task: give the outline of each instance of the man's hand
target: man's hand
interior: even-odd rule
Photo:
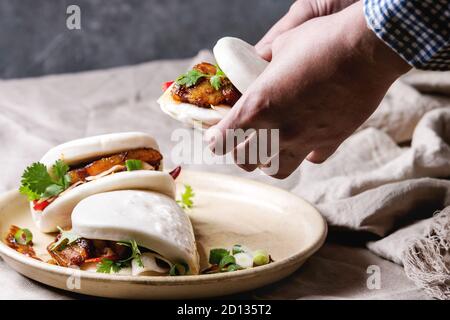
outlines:
[[[367,28],[363,13],[362,3],[359,2],[335,14],[312,19],[278,36],[271,45],[272,61],[264,72],[235,105],[225,119],[211,129],[206,135],[214,136],[210,145],[213,150],[219,141],[222,146],[226,145],[226,129],[280,129],[280,152],[276,156],[279,163],[279,171],[272,176],[279,178],[286,178],[298,167],[305,158],[313,163],[320,163],[327,159],[347,137],[353,133],[374,111],[390,86],[399,76],[410,69],[409,65],[375,36],[371,30]],[[252,171],[257,167],[263,168],[270,163],[238,164],[246,170]],[[236,147],[245,148],[245,143]]]
[[[270,61],[272,57],[272,45],[275,39],[282,34],[294,28],[311,19],[336,13],[359,0],[296,0],[293,4],[287,14],[279,20],[255,46],[256,49],[261,56],[268,61]]]

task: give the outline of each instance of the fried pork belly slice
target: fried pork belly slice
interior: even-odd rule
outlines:
[[[74,184],[80,181],[85,181],[87,177],[96,176],[110,169],[115,166],[120,165],[124,165],[126,160],[140,160],[147,163],[153,167],[157,170],[159,168],[162,157],[161,153],[155,149],[149,148],[142,148],[116,154],[106,157],[100,159],[86,165],[80,168],[69,171],[69,173],[71,180],[71,184]]]
[[[192,104],[204,108],[210,108],[211,105],[216,106],[222,105],[233,106],[241,96],[241,94],[233,85],[228,78],[222,78],[222,85],[218,91],[210,84],[209,78],[201,78],[194,86],[188,87],[183,85],[179,85],[175,82],[171,92],[173,100],[180,102]],[[216,68],[214,65],[207,63],[201,63],[192,68],[213,77],[216,73]]]
[[[113,260],[122,259],[126,258],[130,256],[131,252],[130,248],[126,246],[118,244],[118,243],[113,241],[97,240],[93,240],[94,253],[95,257],[102,257],[107,258]]]
[[[78,239],[77,241],[72,244],[65,247],[60,250],[52,250],[50,249],[54,243],[59,240],[60,235],[58,235],[53,243],[50,244],[47,248],[47,250],[51,256],[56,262],[60,266],[66,267],[71,266],[79,266],[83,264],[86,260],[92,257],[93,250],[91,241],[83,238]]]

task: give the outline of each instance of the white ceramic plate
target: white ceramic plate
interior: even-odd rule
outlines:
[[[304,263],[306,259],[319,249],[325,240],[327,229],[326,223],[316,209],[300,198],[286,191],[263,184],[240,178],[203,172],[184,171],[177,181],[179,193],[183,191],[183,184],[190,184],[196,192],[194,209],[189,213],[196,233],[202,268],[207,267],[207,257],[211,248],[230,247],[235,244],[241,244],[253,249],[264,249],[270,253],[275,262],[260,267],[234,272],[207,275],[168,277],[139,277],[103,274],[55,266],[29,258],[6,246],[3,241],[11,224],[32,230],[35,252],[42,257],[48,257],[45,248],[55,236],[40,233],[33,225],[27,200],[15,190],[0,197],[0,254],[7,263],[18,272],[32,279],[57,288],[95,296],[119,298],[158,299],[176,299],[210,297],[232,294],[257,288],[277,281],[291,274]]]

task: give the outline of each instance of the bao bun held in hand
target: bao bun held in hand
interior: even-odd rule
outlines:
[[[52,149],[39,161],[45,165],[50,172],[56,161],[61,160],[69,167],[70,185],[66,190],[54,197],[41,199],[36,202],[31,202],[31,211],[38,228],[43,232],[56,232],[58,226],[64,228],[70,227],[72,210],[79,202],[85,198],[98,193],[117,190],[139,189],[155,191],[173,198],[175,194],[175,185],[173,179],[168,173],[162,172],[163,163],[158,145],[152,137],[145,133],[129,132],[104,135],[86,138],[65,143]],[[131,159],[138,160],[143,167],[135,171],[127,171],[126,161]],[[45,207],[39,206],[42,201],[47,202]]]
[[[134,240],[141,247],[151,250],[152,252],[142,254],[143,266],[132,265],[132,275],[154,275],[154,273],[167,273],[153,263],[153,252],[172,264],[187,264],[189,268],[188,274],[199,274],[199,261],[193,229],[188,216],[171,197],[151,191],[123,190],[97,194],[82,200],[75,208],[72,215],[72,233],[87,239],[118,241]]]
[[[191,126],[199,124],[206,128],[216,124],[223,119],[234,104],[264,70],[268,63],[257,54],[253,46],[237,38],[226,37],[219,40],[213,50],[217,62],[217,66],[204,63],[197,65],[185,75],[196,76],[187,78],[182,76],[166,89],[164,93],[158,101],[162,110],[170,116]],[[198,78],[198,72],[204,73],[203,77]],[[196,72],[196,74],[189,74],[189,72]]]

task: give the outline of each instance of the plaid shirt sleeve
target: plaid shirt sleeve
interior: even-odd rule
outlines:
[[[376,34],[383,41],[411,65],[415,68],[429,70],[450,70],[450,0],[364,0],[364,12],[368,25]]]

